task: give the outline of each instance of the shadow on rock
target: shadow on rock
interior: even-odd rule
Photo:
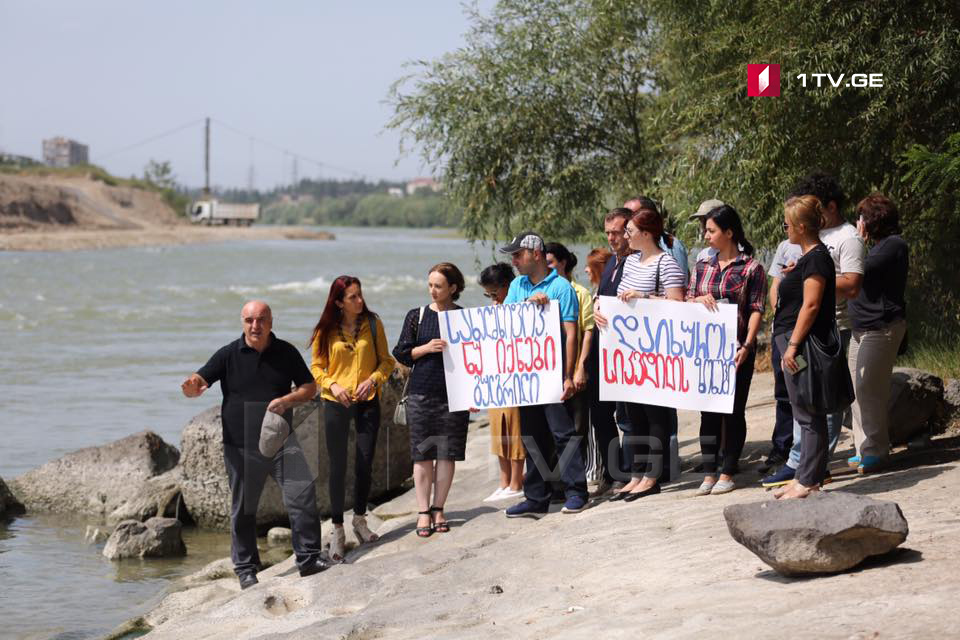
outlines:
[[[898,564],[914,564],[924,561],[922,552],[912,549],[899,547],[887,553],[869,557],[854,567],[842,572],[813,574],[791,577],[783,576],[771,569],[764,570],[757,573],[755,577],[774,583],[785,584],[799,583],[835,575],[856,574],[871,570],[884,568]]]

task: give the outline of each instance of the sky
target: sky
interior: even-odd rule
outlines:
[[[0,151],[42,158],[42,139],[62,135],[89,145],[91,161],[122,177],[142,174],[148,160],[169,161],[179,182],[195,188],[203,185],[203,119],[211,117],[211,184],[220,187],[247,187],[253,166],[253,185],[261,190],[293,182],[294,154],[299,178],[401,180],[433,173],[416,154],[400,156],[400,134],[384,129],[393,109],[385,102],[392,83],[410,71],[403,64],[415,60],[433,60],[462,46],[470,24],[462,5],[455,0],[369,0],[361,3],[283,0],[256,2],[215,0],[147,2],[107,0],[0,0]],[[488,12],[494,0],[480,0],[480,11]],[[132,149],[127,148],[170,131],[177,131]]]

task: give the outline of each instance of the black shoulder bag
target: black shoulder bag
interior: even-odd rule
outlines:
[[[810,332],[804,341],[801,350],[808,366],[796,374],[797,402],[809,413],[819,415],[834,413],[844,409],[852,403],[855,397],[853,385],[838,328],[834,321],[829,343],[823,342]]]

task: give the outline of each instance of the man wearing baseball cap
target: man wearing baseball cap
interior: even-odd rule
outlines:
[[[562,513],[578,513],[587,506],[587,489],[584,461],[579,452],[579,441],[570,410],[562,403],[520,407],[522,436],[527,455],[527,468],[524,480],[525,501],[506,509],[506,516],[538,518],[547,513],[550,502],[551,492],[543,471],[548,469],[549,454],[555,450],[559,461],[559,475],[564,487],[565,499]],[[544,240],[533,231],[524,231],[514,237],[511,243],[500,248],[500,252],[511,255],[513,265],[521,275],[513,280],[504,303],[532,302],[543,305],[554,299],[558,303],[561,323],[561,340],[563,344],[563,401],[567,401],[575,392],[573,378],[576,362],[579,303],[571,283],[547,265]],[[571,450],[574,455],[564,455]]]

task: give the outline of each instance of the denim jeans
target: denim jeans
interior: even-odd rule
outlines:
[[[841,429],[844,423],[846,414],[850,412],[850,406],[843,410],[826,416],[828,444],[828,456],[832,456],[837,446]],[[801,456],[801,430],[800,425],[795,418],[793,424],[793,444],[790,450],[789,457],[787,464],[792,469],[798,469]],[[846,354],[852,335],[852,331],[848,329],[841,329],[840,333],[844,354]]]

